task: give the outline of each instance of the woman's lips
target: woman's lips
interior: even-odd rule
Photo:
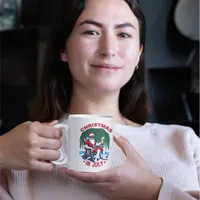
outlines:
[[[93,65],[91,66],[99,69],[112,70],[116,71],[117,70],[118,70],[122,68],[115,65]]]

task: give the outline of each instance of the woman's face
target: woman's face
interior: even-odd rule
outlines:
[[[89,89],[93,88],[98,92],[102,91],[105,92],[115,92],[120,90],[129,80],[133,74],[136,67],[139,61],[142,48],[140,48],[139,35],[139,26],[138,21],[132,12],[127,3],[122,0],[103,0],[99,1],[95,0],[88,0],[86,7],[76,22],[73,30],[67,41],[65,52],[61,54],[61,58],[64,62],[68,61],[71,73],[73,77],[73,84]]]

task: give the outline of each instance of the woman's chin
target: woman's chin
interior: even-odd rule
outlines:
[[[103,94],[110,93],[114,93],[119,92],[122,86],[118,85],[114,84],[116,83],[108,84],[103,83],[105,84],[100,83],[102,84],[93,84],[93,87],[91,84],[91,88],[92,86],[97,94],[100,93],[105,93]]]
[[[108,77],[96,76],[91,76],[90,81],[89,78],[87,84],[90,88],[94,88],[95,90],[96,91],[110,93],[121,91],[119,90],[127,83],[130,78],[131,77],[123,76],[122,74],[118,74],[118,75]]]

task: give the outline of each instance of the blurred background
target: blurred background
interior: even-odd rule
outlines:
[[[146,17],[147,23],[147,37],[146,60],[149,97],[151,105],[151,113],[149,116],[149,122],[156,122],[166,124],[177,124],[189,126],[199,135],[199,0],[140,0],[140,3]],[[0,135],[5,133],[20,123],[29,120],[29,109],[34,98],[38,87],[38,82],[43,65],[43,59],[46,41],[50,27],[61,0],[0,0],[0,86],[1,92],[0,105]]]

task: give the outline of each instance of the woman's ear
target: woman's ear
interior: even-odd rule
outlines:
[[[141,55],[143,51],[143,45],[141,45],[139,50],[136,62],[135,66],[137,66],[139,64]]]
[[[138,64],[140,60],[141,55],[143,51],[143,46],[142,44],[138,53],[137,61],[137,65]]]
[[[61,52],[60,57],[60,59],[64,62],[68,62],[67,56],[65,51],[63,52]]]

